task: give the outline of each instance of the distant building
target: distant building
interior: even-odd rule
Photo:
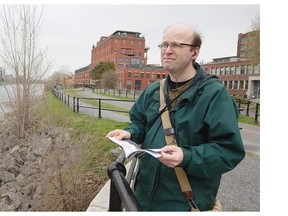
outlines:
[[[83,84],[94,83],[90,79],[90,71],[94,69],[96,65],[101,62],[107,62],[112,61],[115,66],[118,79],[117,89],[128,90],[144,90],[148,84],[166,77],[167,72],[160,65],[147,65],[147,56],[149,48],[145,46],[145,38],[139,32],[123,31],[118,30],[108,37],[102,36],[95,46],[94,44],[91,51],[91,64],[88,66],[75,71],[75,84]]]
[[[249,99],[260,99],[260,65],[253,65],[249,59],[245,58],[247,55],[247,50],[243,49],[245,42],[251,33],[250,32],[245,34],[238,34],[237,52],[236,56],[225,57],[215,58],[212,62],[206,63],[202,65],[209,73],[217,75],[224,85],[227,88],[231,95],[243,97]]]
[[[74,78],[74,84],[77,88],[77,86],[82,86],[88,84],[90,84],[90,65],[89,65],[87,66],[86,66],[75,71]]]

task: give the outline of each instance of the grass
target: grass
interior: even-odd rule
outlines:
[[[260,126],[260,122],[258,121],[259,122],[255,122],[255,118],[254,117],[250,117],[245,115],[239,115],[239,117],[238,122],[248,124],[259,126]]]
[[[85,149],[86,157],[82,168],[89,169],[94,166],[101,161],[110,162],[107,158],[109,158],[110,150],[116,147],[115,144],[110,141],[106,138],[106,134],[110,131],[114,129],[127,127],[129,123],[118,122],[111,120],[99,118],[93,116],[82,114],[73,113],[72,109],[66,106],[61,102],[51,93],[47,93],[46,99],[46,103],[39,107],[39,112],[44,120],[49,118],[52,123],[59,127],[71,128],[73,131],[73,138],[77,140],[77,139],[82,141],[86,139]],[[47,113],[47,109],[49,110]]]

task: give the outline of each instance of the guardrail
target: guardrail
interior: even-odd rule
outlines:
[[[259,122],[258,118],[260,115],[260,103],[255,103],[249,100],[246,101],[246,103],[241,103],[241,101],[240,99],[236,99],[235,102],[238,103],[238,109],[240,113],[243,111],[244,111],[246,116],[252,116],[250,115],[254,116],[254,122],[257,123]],[[251,105],[255,106],[253,107],[255,108],[251,108]]]
[[[108,211],[142,211],[140,206],[136,198],[132,189],[134,182],[137,170],[137,158],[133,158],[128,173],[126,177],[126,168],[123,163],[124,163],[125,159],[123,150],[122,149],[117,159],[108,166],[107,173],[111,180],[110,184],[110,188],[109,207]]]
[[[136,102],[134,100],[114,99],[93,98],[89,98],[81,97],[71,96],[55,89],[52,89],[52,93],[61,101],[66,105],[68,106],[72,106],[73,112],[75,112],[79,113],[79,108],[96,109],[98,109],[98,118],[102,118],[102,112],[103,110],[116,112],[129,113],[129,110],[125,111],[126,110],[114,109],[102,108],[102,102],[105,101],[111,101],[116,102],[114,101],[124,102],[128,102],[132,103]],[[80,104],[80,100],[86,100],[97,101],[99,105],[95,106],[85,106]]]

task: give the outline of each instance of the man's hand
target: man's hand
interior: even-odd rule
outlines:
[[[131,134],[128,132],[124,130],[117,129],[112,131],[111,131],[105,136],[108,137],[114,137],[119,140],[125,139],[130,140],[131,138]]]
[[[157,159],[167,166],[173,168],[179,165],[183,160],[183,152],[181,148],[177,146],[173,145],[167,145],[161,149],[161,157]]]

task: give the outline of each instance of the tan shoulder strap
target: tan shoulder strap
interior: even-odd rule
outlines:
[[[175,167],[174,169],[176,174],[183,194],[186,199],[193,209],[197,211],[198,209],[193,200],[193,193],[186,174],[182,167]],[[171,124],[168,109],[166,109],[161,115],[164,132],[167,145],[174,144],[172,145],[177,145],[174,135],[174,129]],[[159,89],[160,97],[160,110],[162,110],[165,106],[166,105],[164,99],[164,85],[165,79],[160,80],[160,91]]]

